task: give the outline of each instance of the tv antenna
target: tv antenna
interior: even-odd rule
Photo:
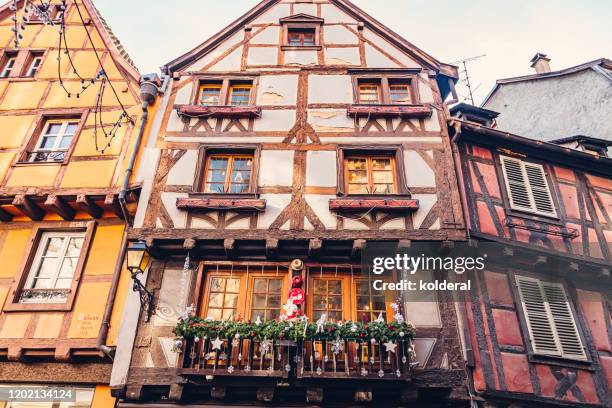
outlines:
[[[465,81],[466,86],[468,91],[468,97],[464,97],[464,100],[470,99],[472,105],[475,105],[473,94],[473,90],[474,91],[479,88],[481,84],[477,85],[474,89],[472,87],[468,70],[467,63],[487,56],[487,54],[484,54],[476,56],[470,57],[456,61],[455,61],[450,64],[463,64],[463,70],[458,74],[465,74],[465,78],[459,81],[461,82]]]

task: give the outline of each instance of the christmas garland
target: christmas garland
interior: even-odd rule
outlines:
[[[366,323],[349,321],[309,323],[305,320],[293,321],[278,321],[272,320],[264,322],[236,321],[219,321],[193,316],[187,316],[179,320],[174,330],[174,335],[188,339],[201,338],[218,339],[244,338],[258,340],[289,340],[293,341],[314,340],[331,340],[342,339],[359,342],[374,339],[379,342],[406,340],[414,338],[415,330],[412,325],[403,321],[386,322],[381,319]]]

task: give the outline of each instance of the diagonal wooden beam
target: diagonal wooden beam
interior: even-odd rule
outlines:
[[[85,194],[79,194],[76,199],[76,203],[79,209],[87,213],[93,218],[97,219],[101,217],[103,213],[103,209],[94,202],[90,197]]]
[[[43,205],[46,208],[56,213],[61,216],[65,220],[73,220],[76,213],[76,210],[66,203],[64,199],[54,194],[50,194],[47,198]]]
[[[43,209],[29,197],[24,194],[19,194],[15,196],[12,204],[28,217],[33,220],[38,221],[42,220],[45,213]]]

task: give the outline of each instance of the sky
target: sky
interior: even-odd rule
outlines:
[[[442,62],[455,63],[460,60],[481,55],[487,55],[468,63],[468,69],[474,91],[475,104],[479,104],[492,88],[497,79],[535,73],[528,63],[536,52],[548,53],[553,71],[603,57],[612,58],[612,3],[608,0],[439,0],[435,1],[417,0],[353,0],[354,3],[415,45]],[[98,8],[139,68],[141,73],[159,72],[159,67],[203,42],[254,6],[260,0],[93,0]],[[464,81],[457,87],[462,99],[468,95]]]

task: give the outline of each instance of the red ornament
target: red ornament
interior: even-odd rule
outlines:
[[[302,304],[304,302],[305,298],[305,294],[303,290],[299,288],[292,288],[289,293],[288,296],[288,300],[292,301],[293,304],[298,305]]]
[[[299,275],[297,275],[292,278],[292,287],[295,288],[301,288],[303,282],[302,279],[303,278]]]

